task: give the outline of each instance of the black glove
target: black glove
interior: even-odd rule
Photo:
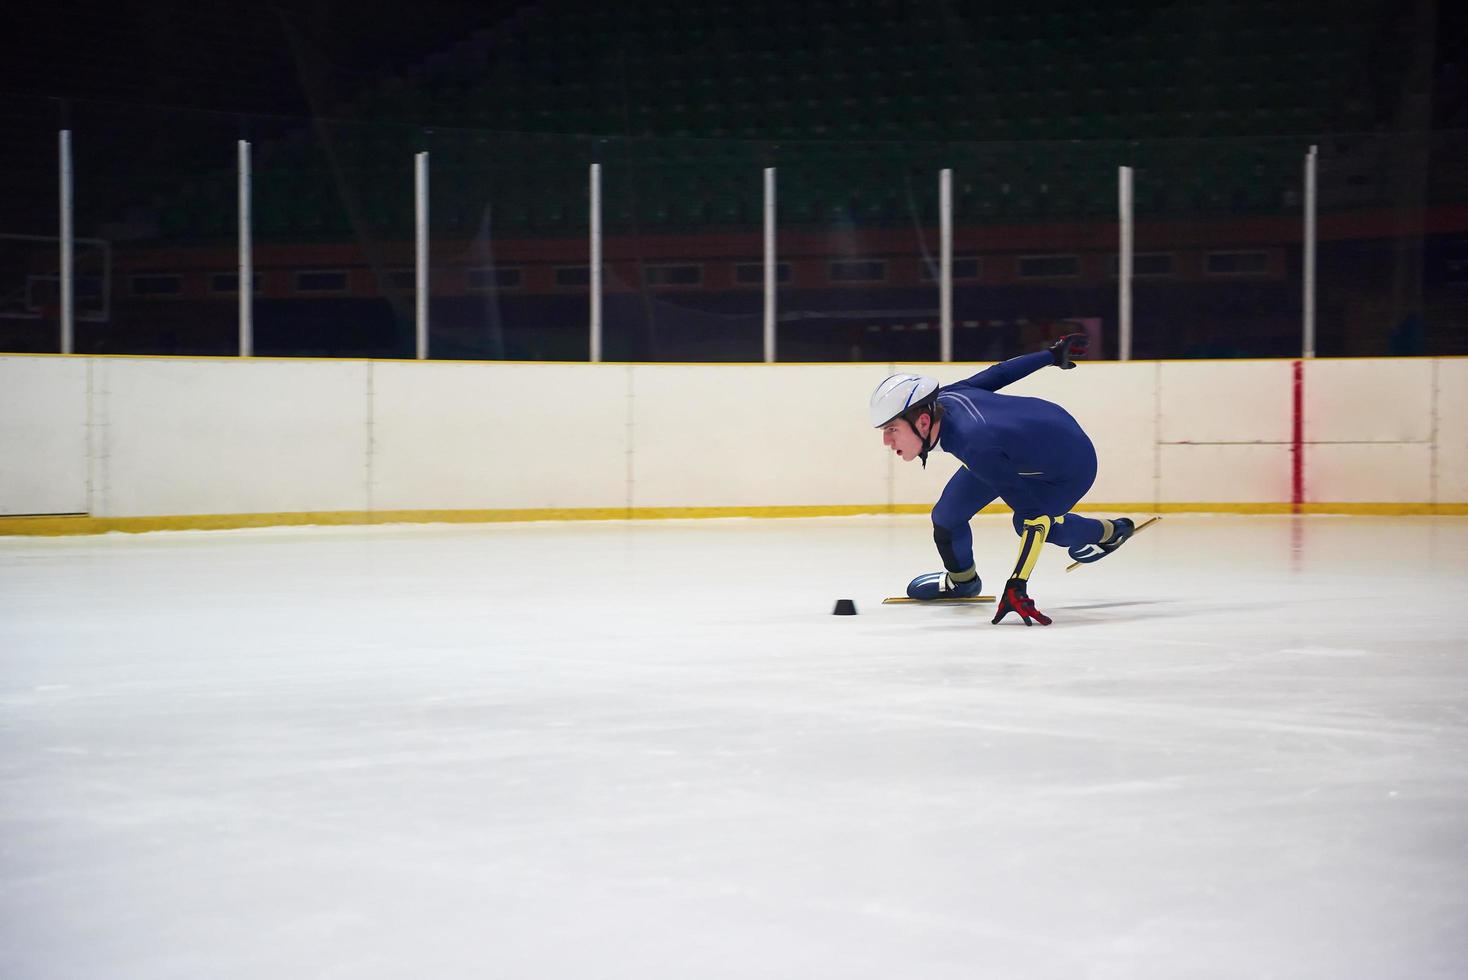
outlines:
[[[1085,356],[1089,348],[1089,336],[1084,333],[1072,333],[1064,336],[1048,349],[1056,366],[1062,369],[1071,369],[1076,366],[1071,358]]]
[[[1024,579],[1010,578],[1006,584],[998,603],[997,612],[991,623],[997,624],[1010,612],[1015,612],[1021,617],[1027,627],[1033,624],[1031,620],[1045,626],[1052,624],[1052,619],[1036,609],[1034,602],[1027,594],[1027,584]]]

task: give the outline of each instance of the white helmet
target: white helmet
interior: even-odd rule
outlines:
[[[937,381],[931,378],[908,374],[897,374],[889,377],[878,385],[870,399],[870,417],[873,428],[881,428],[910,409],[930,403],[933,399],[939,387]]]

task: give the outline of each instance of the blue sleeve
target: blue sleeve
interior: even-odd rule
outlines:
[[[986,369],[965,380],[949,387],[965,386],[973,387],[988,391],[995,392],[1038,371],[1055,363],[1049,351],[1041,351],[1009,359]]]

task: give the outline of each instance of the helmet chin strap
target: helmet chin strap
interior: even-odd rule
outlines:
[[[914,433],[922,442],[922,447],[918,456],[925,471],[927,458],[929,453],[937,444],[930,439],[934,427],[932,421],[933,415],[929,413],[930,424],[929,431],[929,436],[924,436],[918,432],[917,428],[912,420],[907,420],[910,427]]]

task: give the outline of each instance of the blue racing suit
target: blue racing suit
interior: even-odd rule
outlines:
[[[1042,399],[998,394],[998,390],[1055,362],[1048,350],[1013,358],[939,390],[936,398],[943,410],[937,446],[960,461],[963,467],[952,476],[932,511],[935,542],[948,572],[962,572],[974,567],[970,519],[997,497],[1013,508],[1015,532],[1023,534],[1024,521],[1050,517],[1048,542],[1067,547],[1101,541],[1107,529],[1102,521],[1069,512],[1094,483],[1098,462],[1092,442],[1073,417],[1060,406]]]

